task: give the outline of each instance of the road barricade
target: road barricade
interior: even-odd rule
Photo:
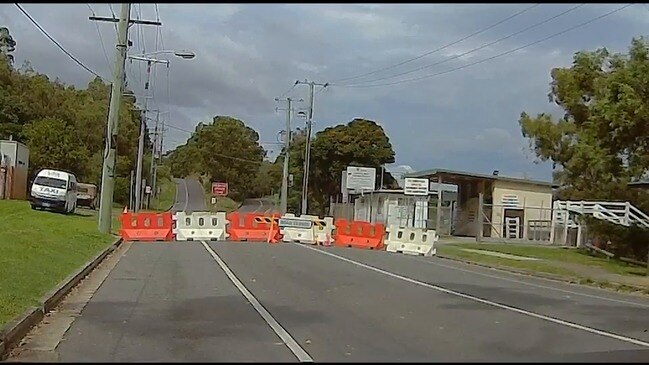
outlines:
[[[315,244],[316,240],[314,232],[314,225],[313,216],[309,216],[305,215],[298,217],[291,213],[286,213],[279,219],[280,233],[281,233],[283,242],[294,242],[311,244]]]
[[[123,212],[120,217],[122,225],[120,232],[121,237],[126,241],[169,241],[173,240],[173,220],[171,212],[158,213],[150,212],[141,212],[135,213]]]
[[[320,218],[316,216],[311,216],[313,221],[313,229],[316,243],[319,245],[328,246],[332,245],[334,241],[333,232],[335,228],[334,221],[333,217],[328,217]]]
[[[372,224],[368,222],[356,221],[349,221],[342,219],[337,219],[335,225],[334,242],[336,246],[345,247],[350,247],[377,250],[381,250],[384,246],[383,242],[385,233],[385,226],[381,223]]]
[[[404,227],[400,227],[396,225],[390,225],[388,228],[388,237],[385,242],[386,246],[386,251],[415,255],[432,256],[436,254],[436,249],[433,244],[440,238],[437,235],[435,230],[429,230],[422,228]]]
[[[220,240],[224,240],[228,238],[227,229],[227,221],[225,212],[209,213],[211,212],[193,212],[190,214],[183,212],[177,212],[173,217],[175,224],[173,231],[177,241]]]
[[[238,212],[232,212],[227,217],[229,222],[227,230],[229,236],[228,240],[233,241],[240,241],[261,242],[276,243],[280,241],[279,216],[275,215],[269,216],[251,213],[245,214]]]

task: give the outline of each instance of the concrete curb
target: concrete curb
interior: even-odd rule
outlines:
[[[620,289],[624,287],[629,288],[642,293],[643,297],[647,295],[646,293],[649,289],[646,288],[612,282],[608,282],[611,286],[602,286],[598,284],[598,282],[592,279],[574,278],[563,276],[520,269],[513,268],[494,264],[484,264],[464,259],[437,254],[436,256],[442,258],[488,268],[497,269],[503,271],[520,274],[568,283],[598,288],[611,291],[625,291]],[[585,280],[590,280],[590,282],[585,282]],[[634,292],[629,292],[627,293],[631,294]]]
[[[94,258],[89,261],[74,273],[69,276],[53,289],[43,296],[40,307],[33,307],[28,310],[19,317],[8,324],[0,332],[0,361],[4,360],[12,348],[37,324],[42,320],[44,316],[57,306],[66,295],[85,277],[101,263],[108,255],[114,251],[123,243],[123,239],[119,238],[111,245],[101,252]]]

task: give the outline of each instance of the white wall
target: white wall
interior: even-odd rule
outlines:
[[[524,210],[523,237],[527,239],[527,228],[530,220],[551,220],[552,194],[552,187],[521,182],[503,181],[497,180],[494,182],[493,199],[492,222],[496,225],[501,225],[504,220],[504,209],[502,206],[503,198],[506,194],[518,197],[519,207]],[[498,233],[492,227],[492,237],[497,237]]]

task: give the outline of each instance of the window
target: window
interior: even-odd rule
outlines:
[[[54,188],[65,189],[67,185],[67,183],[65,180],[47,177],[43,176],[40,176],[35,179],[35,184]]]

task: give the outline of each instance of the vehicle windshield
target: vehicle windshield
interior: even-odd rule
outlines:
[[[66,189],[67,183],[65,180],[41,176],[40,176],[35,179],[35,184],[43,186],[62,189]]]

